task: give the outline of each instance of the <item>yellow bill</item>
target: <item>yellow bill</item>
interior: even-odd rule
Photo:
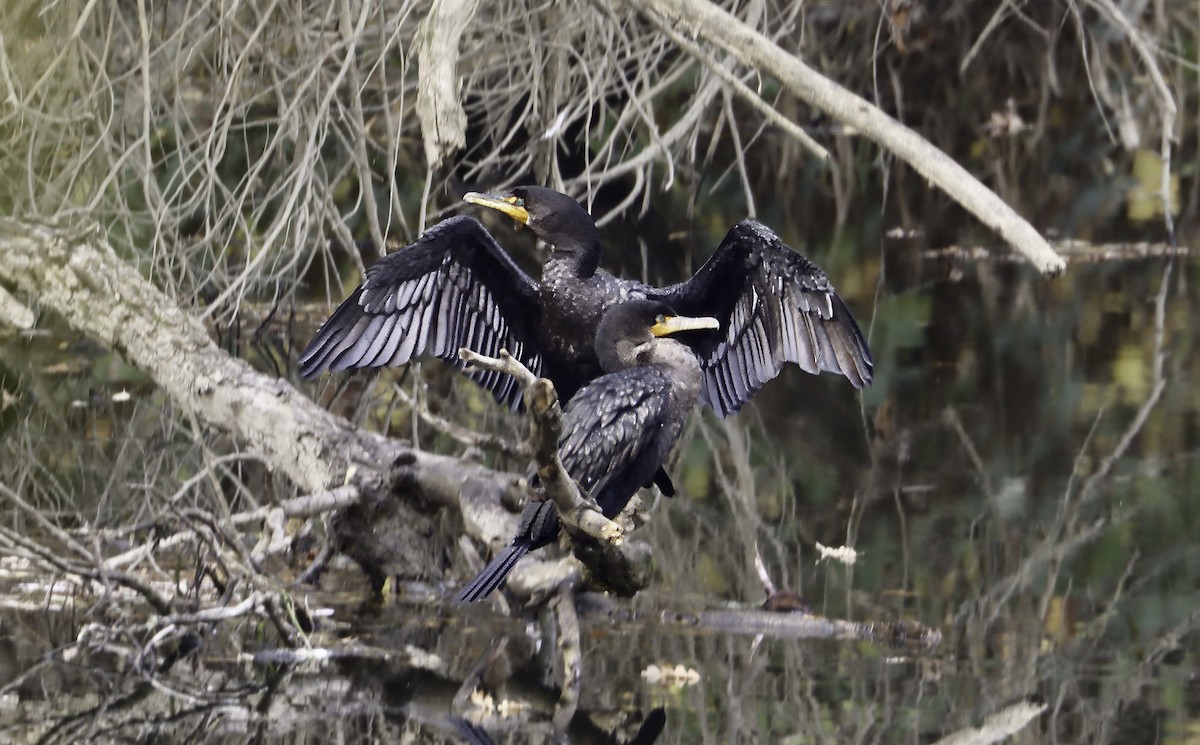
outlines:
[[[530,216],[524,205],[523,200],[515,196],[509,196],[495,195],[477,192],[470,192],[463,197],[464,201],[497,210],[523,225],[528,225]]]
[[[658,338],[682,331],[712,329],[719,329],[720,325],[718,319],[711,317],[693,317],[660,315],[656,318],[656,322],[651,328],[652,334]]]

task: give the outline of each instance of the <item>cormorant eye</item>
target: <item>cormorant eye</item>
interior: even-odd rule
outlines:
[[[503,200],[511,204],[520,207],[524,207],[524,199],[515,195],[513,195],[508,197]]]
[[[655,319],[655,323],[659,324],[666,323],[668,319],[667,315],[661,313],[656,315]]]

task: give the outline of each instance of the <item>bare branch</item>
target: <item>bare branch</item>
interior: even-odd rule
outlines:
[[[480,433],[437,415],[430,411],[423,396],[411,396],[399,385],[392,385],[392,392],[397,399],[415,411],[422,422],[461,444],[494,451],[518,458],[530,458],[531,454],[528,447],[523,443],[513,443],[509,439],[494,435]]]
[[[943,190],[1024,255],[1038,270],[1048,274],[1059,274],[1065,269],[1065,262],[1033,227],[962,167],[919,135],[865,100],[818,73],[725,10],[705,0],[651,0],[637,4],[624,0],[633,8],[658,14],[684,34],[701,37],[724,50],[742,64],[762,69],[775,77],[796,96],[863,134],[896,155]]]
[[[605,518],[593,501],[583,498],[577,485],[570,477],[560,459],[558,445],[561,433],[561,411],[553,384],[548,379],[538,378],[505,350],[501,350],[498,358],[488,357],[464,348],[460,350],[460,357],[472,367],[512,375],[525,389],[525,402],[530,415],[531,442],[538,475],[547,496],[554,501],[561,520],[567,528],[579,531],[598,540],[620,545],[623,532],[617,524]]]
[[[682,49],[723,80],[740,97],[795,139],[804,149],[830,168],[838,168],[827,150],[800,127],[786,117],[765,101],[719,62],[715,60],[697,44],[681,34],[658,14],[650,14],[650,21]]]
[[[1162,129],[1160,137],[1160,157],[1162,162],[1160,188],[1164,216],[1169,242],[1174,246],[1175,236],[1170,185],[1171,147],[1178,110],[1174,97],[1157,63],[1154,51],[1142,32],[1138,29],[1112,0],[1086,0],[1124,33],[1133,49],[1141,59],[1150,77],[1162,120]]]
[[[0,286],[0,321],[21,330],[27,330],[33,327],[35,319],[33,312],[27,307],[18,301],[4,288]]]
[[[456,73],[459,40],[475,14],[480,0],[435,0],[429,12],[417,33],[417,52],[420,68],[420,79],[417,97],[417,112],[421,122],[427,164],[432,169],[437,167],[446,156],[466,146],[467,117],[459,98],[459,81]]]

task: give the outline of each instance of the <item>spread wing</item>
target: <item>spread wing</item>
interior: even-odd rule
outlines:
[[[782,241],[772,230],[754,220],[743,220],[731,229],[709,260],[685,283],[661,289],[648,288],[647,295],[666,302],[683,315],[715,316],[721,323],[720,331],[695,333],[699,341],[691,344],[700,357],[704,375],[701,399],[723,417],[739,410],[761,386],[778,375],[784,362],[792,362],[813,375],[822,371],[843,374],[857,389],[871,383],[873,364],[868,345],[850,311],[829,282],[824,272]]]
[[[354,368],[404,365],[420,354],[430,354],[464,368],[457,351],[462,346],[493,357],[503,347],[538,375],[541,371],[541,356],[535,333],[541,316],[537,284],[513,262],[488,232],[472,217],[456,216],[430,227],[416,242],[379,260],[367,270],[364,281],[318,330],[299,358],[300,375],[308,378],[327,368],[332,372]],[[523,392],[511,377],[493,372],[474,371],[466,373],[500,400],[516,408]]]
[[[686,412],[675,417],[669,381],[663,372],[653,367],[638,367],[600,377],[585,386],[568,402],[563,419],[563,433],[559,442],[560,456],[568,472],[597,502],[607,517],[615,517],[638,489],[649,482],[678,439]]]

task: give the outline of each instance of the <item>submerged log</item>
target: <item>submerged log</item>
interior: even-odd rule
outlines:
[[[852,640],[870,641],[896,646],[913,646],[930,649],[942,643],[941,631],[910,621],[872,621],[864,622],[835,619],[807,613],[783,613],[752,609],[741,610],[729,609],[701,611],[697,613],[680,615],[671,620],[683,624],[732,633],[757,634],[778,638]]]

